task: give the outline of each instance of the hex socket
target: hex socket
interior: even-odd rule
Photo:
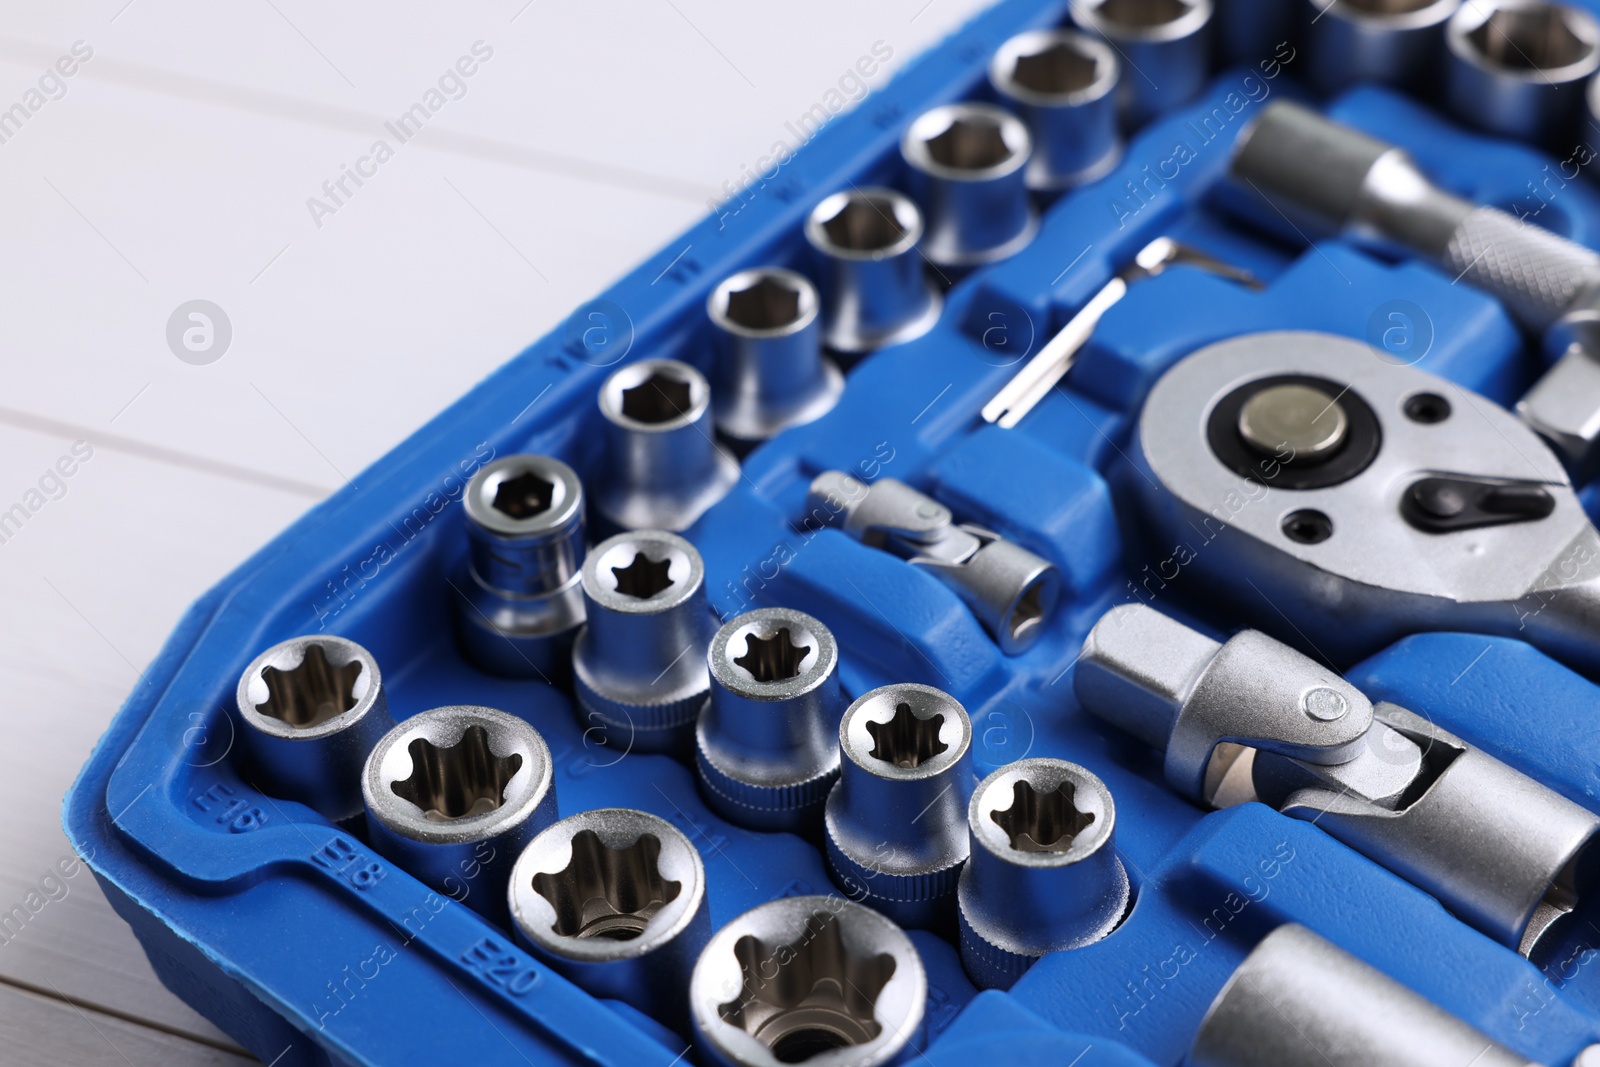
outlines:
[[[1358,82],[1374,82],[1431,94],[1437,84],[1443,63],[1445,25],[1460,6],[1462,0],[1410,0],[1401,4],[1391,0],[1304,0],[1307,77],[1321,91],[1330,95]]]
[[[600,387],[599,406],[604,423],[606,449],[603,476],[591,496],[598,514],[612,531],[655,529],[679,532],[686,529],[727,493],[739,477],[737,460],[714,443],[711,410],[711,389],[705,377],[694,367],[676,360],[654,359],[626,365],[613,372]]]
[[[1030,758],[1004,766],[981,781],[967,809],[972,851],[959,879],[960,954],[969,976],[980,988],[1009,988],[1037,959],[1048,953],[1080,947],[1103,938],[1120,922],[1127,909],[1131,893],[1128,877],[1114,846],[1115,807],[1110,792],[1099,778],[1080,766],[1060,759]]]
[[[833,407],[843,389],[843,377],[836,365],[821,353],[818,292],[809,280],[794,271],[776,267],[759,267],[738,272],[720,282],[708,296],[706,306],[714,337],[714,421],[719,432],[745,447],[768,439],[790,427],[814,421]]]
[[[927,332],[938,320],[943,300],[924,275],[923,260],[917,248],[925,229],[921,212],[910,198],[890,188],[870,187],[837,192],[821,201],[808,217],[804,232],[816,258],[823,315],[823,342],[832,350],[857,355],[910,340]]]
[[[507,921],[507,879],[517,857],[528,842],[557,819],[552,757],[543,737],[528,722],[502,711],[480,706],[458,705],[430,709],[405,720],[382,738],[368,757],[361,781],[369,841],[375,849],[425,883],[498,922]]]
[[[1073,22],[1084,30],[1108,41],[1118,52],[1133,73],[1121,79],[1117,94],[1121,118],[1126,127],[1138,126],[1161,113],[1189,101],[1199,93],[1210,74],[1213,0],[1071,0],[1069,8]],[[1160,73],[1149,76],[1139,75],[1140,71]]]
[[[1445,29],[1448,52],[1445,87],[1446,101],[1455,118],[1489,132],[1552,146],[1573,130],[1584,105],[1585,82],[1600,68],[1600,22],[1578,6],[1544,0],[1477,0],[1462,5]]]
[[[584,498],[580,478],[567,464],[546,455],[514,455],[497,460],[476,472],[463,495],[469,553],[465,572],[456,583],[456,617],[462,646],[473,663],[493,673],[516,677],[565,678],[572,636],[585,619],[580,574],[585,552]]]
[[[1015,115],[989,104],[959,103],[936,107],[919,115],[909,126],[901,142],[902,155],[909,167],[912,194],[924,213],[927,230],[922,247],[929,260],[940,267],[965,268],[1006,258],[1029,244],[1038,228],[1038,218],[1027,194],[1026,167],[1033,150],[1027,128]]]
[[[989,67],[989,79],[999,95],[1027,124],[1034,148],[1025,173],[1029,188],[1042,192],[1056,192],[1103,177],[1121,161],[1123,149],[1118,127],[1115,89],[1120,79],[1120,65],[1114,52],[1103,41],[1072,30],[1033,30],[1011,37],[996,52]]]
[[[872,906],[903,926],[941,929],[953,926],[957,880],[970,848],[965,815],[975,783],[970,752],[971,724],[965,708],[946,693],[928,686],[906,683],[877,688],[852,702],[840,723],[841,776],[828,797],[825,816],[825,858],[836,883],[850,899]]]
[[[276,644],[259,655],[242,673],[236,689],[236,706],[247,771],[262,791],[303,803],[336,822],[361,812],[360,773],[368,754],[392,724],[378,663],[364,647],[341,637],[320,635],[298,637]]]
[[[608,808],[588,811],[560,820],[535,837],[518,859],[510,876],[509,908],[519,942],[567,978],[595,996],[621,1000],[678,1029],[687,1030],[686,989],[695,964],[711,933],[703,862],[686,835],[662,818],[634,809]]]
[[[693,545],[675,534],[653,529],[616,535],[594,547],[585,562],[581,580],[587,603],[587,621],[574,643],[573,668],[576,696],[585,729],[600,731],[600,741],[621,751],[688,753],[697,719],[711,689],[705,656],[715,625],[704,590],[704,563]]]
[[[696,728],[696,765],[706,804],[730,821],[757,830],[813,831],[839,768],[837,738],[842,702],[838,674],[838,646],[831,632],[818,619],[788,608],[765,608],[742,614],[723,625],[711,640],[707,658],[712,685],[710,698]]]

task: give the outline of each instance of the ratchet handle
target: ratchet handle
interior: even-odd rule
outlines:
[[[1458,280],[1496,296],[1519,321],[1540,333],[1564,315],[1587,288],[1600,283],[1600,255],[1552,232],[1526,224],[1506,212],[1490,207],[1476,207],[1465,215],[1450,236],[1441,264]]]

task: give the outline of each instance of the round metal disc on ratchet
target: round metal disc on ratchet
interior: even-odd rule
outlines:
[[[1256,393],[1243,404],[1238,417],[1239,432],[1248,445],[1266,455],[1289,453],[1299,458],[1312,459],[1332,454],[1345,442],[1349,428],[1349,418],[1337,398],[1314,386],[1291,383],[1271,386]]]

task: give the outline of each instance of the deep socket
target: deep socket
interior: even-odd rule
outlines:
[[[1118,52],[1128,69],[1118,88],[1119,110],[1125,127],[1138,126],[1162,112],[1181,105],[1196,96],[1210,75],[1213,0],[1071,0],[1069,9],[1075,25],[1109,42]]]
[[[1005,258],[1025,247],[1037,232],[1038,218],[1027,194],[1026,168],[1033,149],[1026,125],[1013,114],[988,104],[962,103],[939,106],[921,114],[910,124],[901,142],[902,155],[909,166],[913,196],[922,208],[928,230],[922,246],[929,260],[941,268],[971,267]]]
[[[808,217],[804,232],[816,258],[823,317],[823,341],[830,349],[855,356],[922,336],[938,321],[943,299],[924,274],[924,261],[918,247],[925,230],[921,212],[910,198],[890,188],[868,187],[835,193],[821,201]]]
[[[1091,182],[1107,174],[1122,158],[1123,148],[1118,128],[1115,90],[1120,78],[1120,65],[1113,50],[1101,40],[1072,30],[1035,30],[1011,37],[996,51],[989,68],[990,81],[1003,100],[1026,121],[1034,148],[1025,173],[1029,188],[1048,193]]]

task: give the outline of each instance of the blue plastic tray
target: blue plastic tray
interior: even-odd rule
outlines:
[[[942,687],[971,709],[979,773],[1026,755],[1067,756],[1101,775],[1117,799],[1120,844],[1138,899],[1130,918],[1103,942],[1043,959],[1008,993],[975,994],[950,943],[913,933],[930,975],[927,1024],[917,1043],[942,1067],[1031,1054],[1081,1066],[1178,1062],[1211,998],[1259,937],[1282,921],[1302,922],[1532,1059],[1563,1064],[1600,1034],[1600,971],[1584,967],[1600,926],[1582,923],[1546,973],[1448,915],[1433,899],[1309,825],[1254,804],[1208,815],[1168,790],[1155,756],[1077,708],[1069,669],[1088,627],[1166,557],[1116,511],[1112,492],[1133,413],[1157,376],[1189,351],[1238,332],[1314,328],[1364,339],[1385,305],[1411,304],[1432,341],[1420,366],[1508,404],[1535,378],[1542,361],[1494,301],[1420,265],[1384,263],[1334,241],[1308,251],[1234,226],[1204,207],[1238,132],[1266,100],[1299,95],[1292,58],[1278,68],[1251,61],[1218,75],[1201,99],[1145,129],[1116,173],[1054,205],[1030,248],[957,284],[933,333],[857,365],[834,412],[753,452],[738,487],[688,534],[705,557],[712,604],[726,616],[760,605],[789,605],[818,615],[839,635],[846,693],[906,680]],[[987,12],[824,131],[772,180],[693,229],[535,344],[250,559],[188,611],[65,799],[65,827],[168,986],[257,1055],[280,1064],[440,1062],[670,1064],[685,1043],[631,1009],[595,1000],[516,948],[507,932],[428,888],[307,808],[258,794],[234,772],[229,707],[238,673],[265,646],[322,629],[363,643],[381,662],[397,719],[439,704],[479,703],[514,711],[541,729],[555,755],[561,814],[602,806],[636,806],[675,821],[703,852],[714,926],[775,896],[832,890],[817,850],[795,837],[743,831],[708,813],[688,769],[666,756],[618,755],[585,739],[567,695],[539,683],[492,678],[469,667],[453,643],[447,576],[465,548],[459,493],[488,457],[532,450],[561,456],[586,475],[595,468],[596,390],[618,353],[704,363],[706,291],[734,269],[773,262],[807,269],[799,227],[814,203],[848,183],[902,183],[897,141],[911,118],[932,104],[983,95],[987,58],[1013,32],[1063,21],[1065,4],[1010,0]],[[1583,804],[1600,808],[1600,736],[1590,722],[1600,691],[1540,653],[1513,640],[1422,633],[1351,669],[1357,685],[1420,712]],[[828,468],[905,480],[1054,561],[1064,577],[1064,607],[1027,655],[1005,658],[946,586],[835,531],[795,532],[809,479]],[[1266,279],[1260,293],[1182,268],[1140,285],[1105,317],[1070,380],[1015,432],[984,427],[976,413],[1010,373],[1139,247],[1162,233],[1190,240]],[[1363,87],[1327,104],[1335,117],[1406,145],[1441,183],[1476,200],[1528,211],[1555,161],[1521,146],[1466,134],[1405,97]],[[1537,222],[1600,247],[1600,198],[1577,178],[1550,195]],[[1228,54],[1272,60],[1286,3],[1229,23]],[[1228,603],[1186,604],[1176,585],[1169,604],[1219,634],[1236,624]]]

